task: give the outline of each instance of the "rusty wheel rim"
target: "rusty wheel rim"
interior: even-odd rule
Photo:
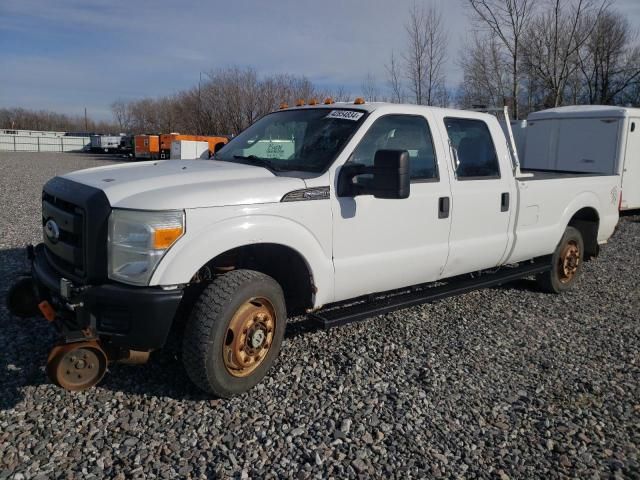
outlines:
[[[561,253],[558,260],[558,268],[559,278],[561,283],[568,283],[573,280],[577,273],[580,263],[580,251],[577,241],[571,240],[566,244]]]
[[[47,372],[52,381],[63,388],[72,391],[80,391],[92,387],[100,381],[106,372],[107,358],[103,350],[98,346],[88,343],[80,345],[82,346],[72,344],[60,345],[53,348],[49,356],[47,367]]]
[[[229,323],[223,343],[223,358],[225,367],[230,374],[236,377],[247,377],[263,363],[272,345],[276,326],[276,319],[275,310],[270,301],[264,298],[252,298],[240,306]]]

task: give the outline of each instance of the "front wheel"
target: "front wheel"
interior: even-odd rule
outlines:
[[[203,290],[196,302],[186,326],[183,341],[183,362],[188,375],[197,386],[206,392],[225,398],[245,392],[260,382],[277,357],[283,339],[286,322],[286,308],[282,289],[274,279],[259,272],[248,270],[235,270],[218,277]]]
[[[551,270],[537,276],[537,281],[542,290],[551,293],[560,293],[570,289],[577,281],[582,270],[582,266],[584,257],[584,243],[580,231],[573,227],[568,226],[552,257],[552,266]]]

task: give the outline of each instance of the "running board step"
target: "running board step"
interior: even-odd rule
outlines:
[[[444,285],[440,284],[429,284],[388,293],[378,295],[371,300],[365,300],[359,303],[341,307],[337,306],[327,308],[309,315],[311,320],[320,324],[322,328],[327,329],[366,319],[367,318],[388,313],[395,310],[414,306],[469,292],[477,289],[500,285],[532,275],[551,270],[551,257],[542,257],[535,262],[513,267],[506,267],[495,273],[485,273],[476,278],[466,276],[461,279],[453,280]]]

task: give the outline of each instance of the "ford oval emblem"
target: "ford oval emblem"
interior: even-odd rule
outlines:
[[[52,219],[48,219],[44,227],[44,232],[46,236],[51,242],[55,244],[59,240],[60,236],[60,230],[58,224]]]

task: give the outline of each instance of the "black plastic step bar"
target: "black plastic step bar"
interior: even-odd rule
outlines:
[[[484,272],[456,277],[444,283],[439,282],[368,296],[346,306],[334,305],[310,314],[308,318],[319,324],[321,328],[326,329],[347,324],[400,309],[418,305],[465,293],[482,288],[496,286],[529,276],[551,270],[551,255],[539,258],[532,262],[515,266],[502,267],[495,273]]]

